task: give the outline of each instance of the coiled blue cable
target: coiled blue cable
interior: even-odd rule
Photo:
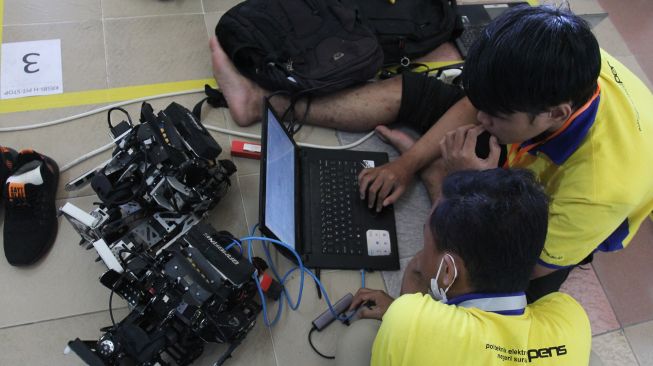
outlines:
[[[303,262],[297,252],[292,247],[285,243],[277,240],[265,237],[253,236],[259,224],[256,224],[252,229],[250,236],[240,239],[241,242],[248,241],[248,260],[252,263],[252,253],[253,241],[260,241],[264,250],[269,267],[276,279],[282,286],[282,292],[289,306],[292,310],[296,310],[300,304],[303,291],[304,279],[304,274],[308,274],[318,285],[323,295],[329,309],[337,320],[344,321],[348,320],[353,314],[348,317],[340,316],[335,310],[322,283],[313,272],[303,266]],[[285,273],[283,277],[279,276],[269,251],[269,242],[285,248],[293,254],[297,261],[298,265],[292,268]],[[266,301],[256,272],[253,276],[262,303],[263,311],[264,323],[269,327],[273,326],[280,319],[283,303],[283,297],[279,299],[277,312],[272,322],[269,321]],[[300,268],[300,285],[296,303],[292,302],[285,285],[290,275]],[[364,270],[361,270],[362,285],[364,288]]]

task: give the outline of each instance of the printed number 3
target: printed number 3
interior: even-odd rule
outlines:
[[[25,64],[24,69],[25,73],[35,73],[39,71],[41,69],[36,68],[35,70],[30,69],[31,64],[32,65],[36,65],[37,61],[32,62],[28,60],[28,57],[33,56],[40,56],[40,54],[38,53],[27,53],[22,59]]]

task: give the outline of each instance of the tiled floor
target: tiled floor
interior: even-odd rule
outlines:
[[[62,40],[64,87],[66,92],[205,78],[211,77],[207,40],[219,17],[239,0],[4,0],[3,42],[12,42],[58,38]],[[94,262],[95,256],[77,246],[78,236],[66,222],[61,222],[57,243],[45,260],[30,268],[12,268],[0,257],[0,365],[81,365],[76,358],[62,354],[67,341],[76,337],[91,339],[99,336],[99,327],[109,324],[108,293],[96,280],[104,266]],[[578,298],[590,315],[594,334],[595,362],[607,365],[653,365],[653,293],[651,260],[653,256],[653,224],[648,221],[629,248],[621,253],[597,256],[595,263],[584,271],[576,269],[563,289]],[[324,303],[316,298],[313,286],[309,286],[298,312],[285,312],[277,327],[268,330],[260,321],[227,365],[327,365],[333,362],[315,356],[306,343],[309,322],[325,308]],[[594,29],[603,47],[623,61],[650,86],[653,68],[651,40],[651,4],[648,0],[629,1],[627,6],[616,0],[571,0],[572,9],[580,14],[609,11],[611,15]],[[107,142],[106,116],[102,113],[58,126],[23,132],[0,133],[0,144],[17,148],[32,147],[55,158],[61,165]],[[235,158],[239,171],[228,194],[211,214],[209,220],[216,228],[229,230],[237,235],[245,235],[258,218],[258,162]],[[82,106],[0,115],[0,126],[18,126],[46,121],[91,110],[98,106]],[[322,274],[331,298],[336,298],[359,287],[358,272],[328,271]],[[226,112],[206,108],[205,123],[250,132],[260,132],[260,126],[237,128]],[[95,200],[89,188],[76,192],[58,191],[59,206],[68,200],[88,210]],[[304,141],[337,144],[334,131],[304,127],[299,138]],[[332,353],[335,341],[344,327],[337,325],[315,337],[325,353]],[[107,152],[63,173],[60,181],[64,183],[108,158]],[[154,109],[161,109],[173,100],[190,107],[202,97],[196,94],[153,101]],[[198,365],[211,365],[222,348],[213,347],[206,350]],[[381,276],[375,272],[367,277],[368,287],[384,288]],[[214,134],[228,156],[231,137]],[[126,313],[125,305],[114,298],[118,318]],[[139,105],[125,107],[134,117],[138,115]],[[290,282],[291,291],[297,291],[298,277]]]
[[[653,2],[646,0],[630,0],[626,2],[611,0],[598,0],[601,5],[610,15],[611,20],[622,35],[627,45],[649,79],[653,81],[653,44],[650,40],[653,39],[653,23],[650,18],[653,13]]]

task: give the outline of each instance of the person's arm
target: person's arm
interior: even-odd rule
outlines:
[[[399,158],[414,174],[422,168],[434,160],[442,156],[442,152],[440,147],[440,143],[447,133],[465,125],[474,124],[478,124],[476,116],[478,111],[471,103],[466,96],[458,102],[447,111],[416,143],[413,147]]]
[[[534,279],[545,276],[552,273],[556,271],[556,269],[546,267],[540,264],[536,264],[531,275],[531,279]]]
[[[379,209],[395,202],[403,193],[415,174],[425,166],[441,156],[440,142],[448,132],[469,124],[478,124],[476,117],[477,111],[466,97],[458,102],[447,111],[409,150],[394,161],[377,168],[363,170],[359,176],[359,187],[361,198],[367,197],[368,201]]]

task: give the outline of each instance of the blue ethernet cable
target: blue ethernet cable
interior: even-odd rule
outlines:
[[[286,243],[273,239],[254,235],[258,225],[257,223],[253,228],[249,237],[242,238],[239,240],[248,242],[248,258],[251,263],[252,259],[253,240],[260,241],[268,261],[269,267],[274,275],[281,285],[283,294],[292,310],[296,310],[300,304],[303,291],[304,277],[305,273],[311,277],[318,285],[324,297],[329,309],[336,318],[341,321],[347,321],[353,314],[348,317],[342,317],[334,310],[325,288],[321,282],[313,272],[303,266],[301,259],[296,251]],[[283,247],[289,250],[296,258],[298,265],[289,270],[281,277],[278,273],[270,255],[269,246],[269,242]],[[257,276],[255,273],[253,276],[261,299],[263,309],[264,323],[269,327],[273,326],[279,319],[281,314],[283,303],[283,296],[279,301],[276,315],[271,323],[268,318],[266,301]],[[300,271],[300,286],[296,303],[293,304],[285,286],[290,275],[299,269]],[[365,271],[361,268],[361,279],[362,287],[365,287]]]

